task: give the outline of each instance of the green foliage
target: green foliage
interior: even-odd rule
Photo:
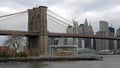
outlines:
[[[10,57],[9,54],[8,54],[5,52],[1,52],[0,54],[0,58],[6,58]]]
[[[15,56],[10,56],[8,53],[4,52],[0,52],[0,58],[4,58],[17,57],[27,57],[28,55],[24,52],[20,52],[15,54]]]
[[[27,57],[28,55],[24,52],[20,52],[16,54],[16,57]]]

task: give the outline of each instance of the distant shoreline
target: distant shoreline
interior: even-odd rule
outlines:
[[[23,57],[19,58],[21,57],[17,58],[0,58],[0,62],[7,62],[11,61],[9,62],[14,61],[12,62],[17,61],[22,62],[35,61],[64,61],[64,60],[68,61],[72,61],[85,60],[100,60],[104,58],[102,56],[94,55],[79,55],[77,56],[47,56],[33,57]]]

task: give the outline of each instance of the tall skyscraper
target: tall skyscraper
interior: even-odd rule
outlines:
[[[73,45],[73,38],[66,38],[66,44],[69,45]],[[67,33],[73,33],[73,27],[69,25],[66,30]]]
[[[96,39],[93,39],[93,49],[96,50]]]
[[[91,35],[95,34],[94,33],[91,23],[88,27],[89,31],[89,34]]]
[[[66,30],[67,33],[70,33],[79,34],[77,33],[82,34],[90,35],[94,34],[93,30],[91,25],[88,25],[88,22],[86,18],[84,24],[80,24],[78,27],[78,22],[73,20],[73,28],[72,26],[68,26]],[[66,41],[67,43],[65,44],[70,45],[78,45],[78,48],[93,48],[93,40],[89,39],[77,38],[67,38]]]
[[[85,48],[84,45],[85,47],[84,43],[84,39],[80,38],[78,38],[78,48]],[[83,34],[84,32],[84,24],[80,24],[78,28],[78,32],[79,34]]]
[[[96,39],[96,50],[99,50],[97,51],[102,50],[108,50],[109,47],[108,46],[109,41],[108,40],[100,39]],[[106,34],[106,32],[104,31],[98,31],[96,34],[96,35],[101,36],[105,36]]]
[[[67,33],[73,33],[73,27],[69,25],[66,30]]]
[[[84,26],[84,33],[87,34],[88,34],[89,30],[89,28],[87,19],[85,19]]]
[[[99,22],[100,28],[99,26],[100,31],[97,32],[96,35],[103,36],[108,36],[108,22],[106,21],[101,21]],[[96,50],[108,50],[109,48],[109,40],[97,39],[96,40]]]
[[[88,25],[88,23],[87,19],[85,19],[84,26],[84,34],[88,35],[92,35],[93,34],[93,30],[91,25]],[[92,39],[84,39],[85,43],[85,48],[94,48],[91,46],[93,46],[92,42],[94,42],[90,40]]]
[[[119,36],[120,38],[120,27],[119,27],[116,32],[118,38]],[[117,49],[120,49],[120,41],[118,39],[117,42]]]
[[[84,24],[80,24],[78,28],[78,32],[79,34],[83,34],[84,32]]]
[[[79,30],[79,34],[93,35],[94,33],[91,25],[88,25],[88,22],[86,18],[84,24],[80,24],[78,30]],[[84,48],[93,48],[93,40],[89,39],[85,39],[79,38],[79,41],[78,46]]]
[[[78,34],[78,22],[73,20],[73,34]],[[73,38],[73,43],[74,45],[78,45],[78,38]]]
[[[117,48],[116,47],[114,43],[114,40],[109,40],[109,50],[113,50]],[[108,31],[109,36],[114,36],[115,32],[115,28],[111,27],[110,28],[109,26]]]
[[[112,37],[115,33],[115,28],[111,27],[108,28],[108,29],[110,33],[110,34]]]
[[[99,23],[100,27],[100,31],[103,31],[108,32],[108,22],[106,21],[100,21]]]

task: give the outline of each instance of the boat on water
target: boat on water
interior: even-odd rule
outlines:
[[[78,50],[78,54],[89,54],[94,55],[92,54],[97,54],[96,50],[91,49],[87,48],[83,48],[85,49],[80,49]]]
[[[101,50],[97,52],[97,54],[102,55],[112,55],[114,53],[110,50]]]

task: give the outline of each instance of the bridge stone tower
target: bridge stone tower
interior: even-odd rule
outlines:
[[[37,36],[32,36],[28,37],[28,45],[29,55],[36,56],[42,55],[48,53],[47,49],[48,51],[48,43],[47,28],[47,7],[45,6],[41,6],[36,8],[30,9],[28,11],[28,31],[31,32],[37,32],[40,34]]]

